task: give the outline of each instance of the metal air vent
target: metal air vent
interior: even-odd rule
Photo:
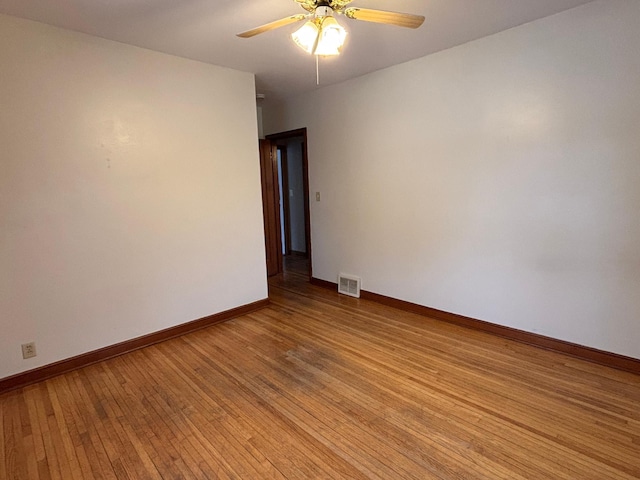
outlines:
[[[340,273],[338,277],[338,291],[339,293],[351,296],[358,298],[360,297],[360,292],[361,278],[354,276]]]

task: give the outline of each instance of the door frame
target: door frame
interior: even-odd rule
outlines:
[[[269,140],[261,140],[259,142],[262,197],[266,262],[267,276],[272,276],[282,272],[283,264],[281,238],[280,200],[278,186],[278,175],[275,143]]]
[[[264,136],[266,139],[271,141],[277,145],[285,142],[282,141],[297,137],[302,137],[302,156],[303,178],[303,199],[305,219],[305,230],[306,250],[309,262],[309,278],[312,278],[312,258],[311,235],[309,179],[308,157],[307,150],[307,130],[305,126],[303,128],[286,131]],[[286,195],[282,192],[284,196],[288,196],[288,191]]]

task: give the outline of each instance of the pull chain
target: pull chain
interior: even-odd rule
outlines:
[[[316,85],[319,86],[319,57],[318,55],[314,55],[316,59]]]

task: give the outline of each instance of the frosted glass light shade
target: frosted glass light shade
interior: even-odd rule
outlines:
[[[319,17],[312,21],[307,21],[305,24],[292,34],[292,38],[295,43],[307,53],[322,56],[327,56],[338,55],[344,43],[347,34],[344,28],[331,16]]]
[[[292,34],[292,38],[295,43],[309,54],[313,54],[315,49],[319,32],[318,26],[312,21],[308,21],[299,29]]]
[[[325,17],[322,22],[319,37],[315,51],[313,52],[315,55],[324,56],[337,55],[340,53],[340,49],[343,45],[346,38],[346,30],[332,17]]]

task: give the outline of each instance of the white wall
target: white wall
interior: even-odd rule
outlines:
[[[305,226],[303,166],[302,137],[287,140],[287,166],[289,194],[290,225],[291,229],[291,250],[298,252],[306,252]]]
[[[321,191],[322,202],[311,201],[311,214],[314,276],[334,282],[339,271],[362,276],[364,289],[400,299],[613,352],[640,358],[640,65],[640,3],[636,0],[602,0],[443,52],[305,95],[283,106],[265,111],[265,133],[307,127],[311,192]]]
[[[256,108],[257,119],[258,135],[259,139],[264,139],[263,126],[263,108],[260,102],[261,101],[257,101]]]
[[[252,75],[174,57],[10,17],[0,16],[0,373],[2,377],[266,298],[267,294],[261,207],[254,80]],[[21,358],[20,343],[37,341],[38,357],[26,361]]]

